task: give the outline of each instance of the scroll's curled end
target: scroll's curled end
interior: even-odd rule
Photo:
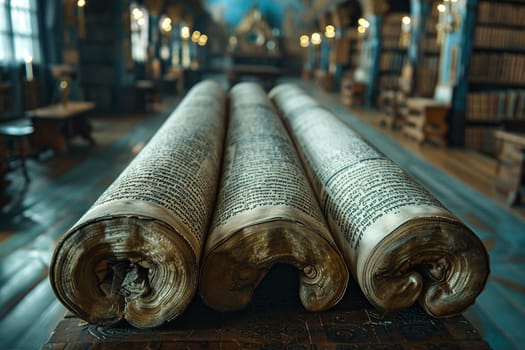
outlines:
[[[288,264],[298,269],[300,276],[299,296],[302,304],[308,311],[321,311],[331,308],[341,300],[346,290],[349,274],[343,258],[339,251],[319,235],[313,234],[301,225],[301,229],[279,222],[269,222],[247,227],[235,233],[234,238],[224,241],[209,250],[203,261],[199,286],[199,293],[207,305],[218,311],[233,311],[242,309],[250,303],[254,290],[270,270],[274,264]]]
[[[437,217],[415,219],[405,223],[381,241],[373,250],[364,264],[363,273],[359,276],[362,281],[363,291],[371,303],[380,309],[390,311],[406,308],[418,301],[428,314],[434,317],[446,317],[459,314],[475,302],[476,298],[484,288],[489,272],[489,260],[487,252],[478,237],[463,224],[453,219]]]
[[[180,315],[187,307],[196,291],[198,269],[195,255],[187,242],[169,226],[157,220],[123,216],[109,220],[100,220],[88,222],[74,229],[60,241],[55,251],[50,271],[50,280],[56,295],[69,310],[87,322],[100,325],[112,325],[123,319],[137,328],[155,327]]]

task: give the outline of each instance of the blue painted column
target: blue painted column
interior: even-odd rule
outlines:
[[[132,84],[134,76],[130,74],[131,70],[128,70],[127,66],[130,53],[125,51],[129,48],[124,45],[127,40],[131,47],[131,35],[130,28],[128,27],[131,20],[130,9],[130,0],[120,0],[116,5],[117,20],[114,21],[114,29],[117,34],[119,46],[116,50],[116,55],[118,58],[115,62],[116,80],[116,84],[120,89],[126,84]]]
[[[453,4],[453,9],[457,14],[455,21],[457,27],[452,31],[446,32],[441,52],[439,79],[438,87],[436,89],[435,98],[451,103],[451,111],[448,118],[449,128],[449,145],[453,147],[460,147],[464,146],[465,140],[465,114],[469,88],[469,70],[473,44],[472,41],[476,18],[476,12],[478,0],[459,0]],[[449,17],[450,22],[453,17]]]
[[[182,63],[182,58],[181,54],[182,48],[182,42],[180,37],[180,33],[182,25],[179,23],[175,23],[172,28],[172,32],[170,44],[171,56],[171,65],[176,67],[180,67]]]
[[[342,70],[343,72],[342,65],[338,62],[336,62],[334,77],[335,87],[337,91],[339,90],[341,78],[342,78]],[[338,27],[337,29],[336,27],[336,38],[340,38],[344,36],[344,32],[342,27]]]
[[[370,25],[368,29],[368,39],[363,44],[363,46],[366,56],[360,59],[366,61],[359,63],[364,66],[366,88],[365,93],[365,107],[372,107],[374,103],[374,98],[376,94],[377,82],[379,71],[381,47],[381,29],[383,18],[382,16],[374,15],[367,18]]]
[[[149,36],[149,43],[150,45],[149,50],[152,50],[152,54],[153,54],[152,58],[158,58],[159,56],[160,41],[159,22],[159,16],[157,15],[150,15],[149,18]]]
[[[310,71],[311,71],[314,69],[315,63],[315,46],[311,44],[310,44],[307,49],[307,60],[306,58],[305,68]]]
[[[319,66],[320,70],[324,72],[328,72],[329,63],[330,49],[330,43],[329,43],[327,38],[323,37],[320,47],[320,53]]]
[[[426,19],[430,17],[431,1],[427,0],[411,0],[410,6],[411,24],[411,30],[410,43],[408,49],[408,58],[413,67],[417,67],[420,60],[421,52],[421,43],[426,33],[426,26],[427,24]]]

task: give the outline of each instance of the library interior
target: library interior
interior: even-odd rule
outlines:
[[[0,349],[242,349],[523,349],[525,339],[525,210],[525,0],[55,0],[0,0]],[[299,209],[281,198],[302,192],[308,209]],[[330,307],[312,306],[319,297],[338,293]],[[317,216],[322,217],[314,229],[307,228]],[[356,222],[341,216],[363,214]],[[263,191],[279,198],[261,199]],[[170,308],[175,301],[186,304],[178,309]],[[335,283],[336,270],[346,277]],[[281,223],[298,210],[298,218]],[[404,299],[389,306],[385,300]]]

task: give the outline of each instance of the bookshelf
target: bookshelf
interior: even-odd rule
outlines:
[[[407,13],[390,13],[385,15],[381,29],[381,51],[379,64],[378,87],[379,91],[397,89],[399,76],[407,55],[408,44],[408,40],[402,40],[402,32],[401,28],[402,18],[410,15]]]
[[[433,97],[435,88],[438,82],[439,64],[439,58],[441,47],[437,40],[438,32],[437,34],[438,14],[437,6],[442,2],[438,1],[432,1],[429,8],[426,13],[425,20],[424,33],[421,37],[419,43],[419,53],[415,70],[415,77],[414,90],[411,94],[416,97]]]
[[[383,16],[377,14],[367,15],[365,19],[367,24],[365,29],[361,35],[363,36],[359,58],[359,64],[356,70],[354,77],[357,82],[365,85],[364,100],[364,107],[371,107],[375,104],[378,88],[378,83],[381,49],[381,29],[383,20]]]
[[[438,23],[438,15],[437,6],[441,1],[434,1],[430,2],[418,0],[411,0],[411,38],[408,50],[408,59],[404,68],[400,83],[407,96],[414,97],[425,97],[429,98],[433,97],[438,80],[440,54],[441,52],[441,45],[437,40],[438,33],[436,28]]]
[[[348,46],[348,50],[345,52],[349,55],[345,65],[342,66],[342,74],[340,88],[341,103],[348,107],[355,105],[362,105],[364,96],[364,84],[354,82],[354,76],[355,70],[359,65],[360,53],[361,55],[362,38],[354,28],[350,28],[345,31],[344,38]]]
[[[408,58],[403,68],[399,83],[399,92],[397,96],[397,115],[395,115],[395,121],[394,126],[400,125],[406,135],[411,134],[410,130],[414,129],[419,131],[418,123],[413,123],[414,115],[408,106],[410,98],[412,105],[423,105],[419,102],[425,100],[427,104],[433,104],[432,100],[438,79],[439,67],[439,55],[441,50],[441,46],[437,41],[437,30],[438,16],[437,5],[441,2],[437,1],[431,1],[411,0],[411,33],[410,44],[408,48]],[[427,107],[423,108],[418,108],[419,114],[426,113]],[[440,141],[439,145],[445,145],[446,141]]]
[[[353,30],[354,35],[353,33],[351,36],[352,37],[351,42],[351,52],[350,56],[351,68],[353,71],[359,64],[360,54],[361,50],[362,42],[355,32],[355,30]]]
[[[398,12],[385,15],[381,29],[381,50],[379,62],[378,81],[378,105],[385,114],[381,120],[381,124],[393,127],[397,119],[398,111],[399,87],[399,81],[403,67],[407,58],[407,52],[410,41],[410,36],[409,31],[403,33],[402,26],[403,17],[408,17],[409,13]],[[408,23],[408,28],[410,28],[410,23]]]
[[[472,34],[473,43],[468,78],[469,90],[466,98],[464,142],[467,147],[495,156],[497,151],[495,132],[499,130],[523,130],[525,126],[525,32],[525,1],[507,0],[495,2],[484,0],[480,0],[477,5],[476,19]]]
[[[405,125],[404,119],[409,113],[407,106],[407,98],[432,98],[438,81],[439,65],[439,57],[441,50],[441,45],[437,41],[437,30],[438,16],[437,5],[441,3],[441,0],[430,1],[420,0],[411,0],[410,5],[410,38],[408,47],[405,50],[406,56],[403,60],[403,66],[401,70],[401,74],[389,83],[396,87],[396,94],[389,93],[395,98],[395,109],[389,111],[383,124],[396,127]],[[399,31],[400,27],[395,28]]]

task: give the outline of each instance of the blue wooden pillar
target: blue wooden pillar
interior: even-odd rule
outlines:
[[[336,62],[334,77],[335,87],[338,92],[340,84],[340,83],[342,76],[342,70],[343,72],[342,66],[340,63]],[[342,27],[338,27],[337,29],[336,27],[336,38],[340,38],[344,36],[344,31]]]
[[[311,71],[314,69],[315,65],[315,47],[311,42],[307,48],[307,56],[306,60],[305,67],[307,70]]]
[[[329,43],[327,38],[323,37],[320,47],[320,53],[319,66],[320,70],[324,72],[328,72],[329,63],[330,49],[330,43]]]
[[[120,0],[116,5],[117,20],[114,23],[119,45],[116,49],[117,55],[120,59],[115,60],[116,84],[119,88],[125,84],[123,83],[129,83],[133,80],[128,76],[126,54],[126,48],[124,44],[128,39],[131,44],[130,35],[131,37],[130,28],[125,28],[125,25],[129,23],[128,21],[124,20],[126,15],[131,16],[129,15],[130,9],[130,0]]]
[[[411,30],[410,43],[408,49],[408,58],[413,67],[417,66],[420,60],[421,52],[421,42],[426,34],[426,27],[427,23],[426,19],[430,17],[431,1],[427,0],[411,0],[410,6],[411,22]]]
[[[460,147],[464,146],[465,140],[465,114],[469,88],[469,70],[473,44],[472,40],[476,19],[476,11],[478,0],[460,0],[452,5],[457,16],[448,18],[449,23],[452,23],[453,30],[445,33],[443,45],[441,51],[439,78],[438,86],[436,89],[435,98],[450,103],[451,109],[448,120],[449,126],[449,145],[453,147]]]
[[[159,16],[157,15],[150,15],[149,18],[149,43],[150,45],[149,50],[152,50],[152,58],[158,58],[159,56],[160,41],[159,22]]]
[[[369,24],[367,40],[363,44],[366,57],[361,56],[361,59],[366,61],[361,63],[364,67],[366,88],[365,93],[365,107],[372,107],[374,104],[374,98],[376,94],[380,64],[381,44],[381,31],[383,16],[373,15],[367,18]]]
[[[172,27],[172,34],[170,38],[170,42],[169,42],[171,53],[171,65],[181,66],[182,58],[181,54],[182,48],[182,44],[180,34],[181,29],[182,25],[179,23],[174,23]]]

